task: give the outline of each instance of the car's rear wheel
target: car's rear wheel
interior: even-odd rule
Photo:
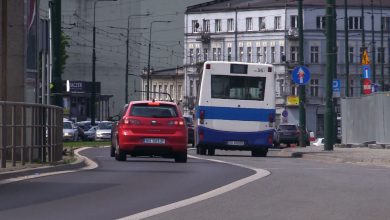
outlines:
[[[210,156],[214,156],[215,154],[215,148],[208,148],[208,155]]]
[[[268,152],[268,149],[259,149],[255,150],[252,150],[252,157],[266,157]]]
[[[206,155],[207,149],[206,147],[202,146],[199,147],[199,151],[200,153],[198,154],[202,155]]]
[[[175,162],[178,163],[186,163],[187,161],[187,154],[186,152],[184,153],[180,153],[176,154],[175,158]]]
[[[121,150],[120,149],[118,145],[115,150],[115,159],[118,161],[125,161],[126,159],[126,155],[127,157],[126,153]]]
[[[110,155],[111,157],[115,157],[115,149],[112,145],[110,148]]]

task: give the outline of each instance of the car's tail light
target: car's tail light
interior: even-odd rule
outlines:
[[[170,120],[169,122],[168,120],[168,125],[173,126],[184,126],[184,121],[182,120]]]
[[[273,144],[273,135],[269,135],[267,140],[268,140],[269,145],[270,144]]]
[[[126,118],[125,120],[124,118],[124,124],[129,125],[140,125],[140,121],[135,119]]]
[[[205,112],[204,110],[200,110],[199,118],[200,120],[200,124],[204,124]]]
[[[199,140],[202,141],[204,140],[204,134],[203,130],[200,130],[199,133]]]

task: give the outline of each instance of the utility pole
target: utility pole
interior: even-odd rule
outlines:
[[[8,51],[7,51],[8,23],[7,2],[7,0],[3,0],[2,2],[1,9],[2,24],[1,25],[1,40],[2,38],[1,47],[1,101],[7,101],[7,55]]]
[[[381,52],[380,50],[381,58],[381,80],[382,78],[381,85],[382,91],[385,91],[385,86],[384,69],[384,57],[385,53],[384,48],[384,21],[382,5],[382,0],[380,0],[380,7],[381,21],[380,26],[381,24]]]
[[[325,129],[324,133],[325,141],[324,150],[331,151],[333,150],[333,141],[334,132],[332,131],[334,128],[334,112],[332,96],[333,73],[334,67],[335,46],[336,47],[334,36],[335,29],[334,20],[335,11],[334,13],[335,7],[335,0],[326,0],[326,39],[327,37],[326,45],[327,49],[326,51],[327,57],[325,83],[326,106],[325,107]]]
[[[52,5],[52,40],[53,62],[53,86],[54,100],[53,104],[61,107],[63,106],[62,93],[62,87],[61,64],[61,0],[52,0],[53,4]]]
[[[344,0],[344,20],[345,38],[345,68],[346,80],[346,84],[345,93],[346,97],[349,97],[349,58],[349,41],[348,22],[348,14],[347,10],[348,6],[347,4],[347,0]]]
[[[374,34],[375,31],[374,26],[374,13],[373,0],[371,0],[371,17],[372,35],[372,64],[373,82],[375,85],[376,81],[376,63],[375,65],[376,57],[375,39]]]
[[[306,147],[306,142],[305,138],[306,134],[306,120],[305,101],[306,103],[305,85],[299,85],[299,116],[300,134],[299,138],[300,142],[300,147]],[[303,23],[303,12],[302,1],[304,0],[299,0],[298,3],[298,17],[299,39],[299,66],[303,66],[304,64],[304,44]]]
[[[127,31],[126,49],[126,65],[125,70],[126,68],[125,79],[125,104],[127,104],[129,102],[128,97],[129,96],[128,91],[128,87],[129,69],[129,36],[130,20],[130,16],[128,16]]]
[[[360,51],[361,53],[360,62],[363,58],[363,54],[366,48],[365,41],[365,26],[364,11],[364,7],[363,0],[362,0],[361,5],[361,12],[362,28],[362,50]],[[361,94],[363,94],[363,79],[361,79]]]

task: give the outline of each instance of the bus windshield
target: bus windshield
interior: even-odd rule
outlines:
[[[265,85],[266,77],[257,77],[239,76],[217,75],[211,75],[211,98],[228,99],[253,100],[264,101]]]

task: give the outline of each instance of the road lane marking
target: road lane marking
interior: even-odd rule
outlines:
[[[249,169],[254,170],[256,173],[248,177],[241,179],[229,184],[210,191],[193,197],[176,202],[170,204],[155,208],[131,215],[126,217],[120,218],[122,220],[135,220],[142,219],[150,217],[170,211],[190,205],[199,202],[215,197],[233,190],[252,182],[267,176],[271,174],[269,171],[248,166],[245,165],[218,160],[212,159],[207,159],[194,156],[188,156],[191,158],[206,160],[214,162],[227,164],[241,167]]]
[[[60,171],[54,172],[43,173],[39,173],[40,170],[49,167],[43,167],[39,169],[36,169],[36,173],[31,175],[28,175],[20,177],[11,178],[3,180],[0,181],[0,185],[2,185],[31,179],[45,177],[55,175],[70,173],[77,172],[85,170],[90,170],[94,169],[98,167],[98,164],[94,162],[94,161],[86,157],[79,154],[81,151],[91,148],[89,147],[85,147],[74,150],[74,153],[79,159],[84,160],[85,166],[81,168],[73,170]],[[15,173],[17,172],[12,172]]]

